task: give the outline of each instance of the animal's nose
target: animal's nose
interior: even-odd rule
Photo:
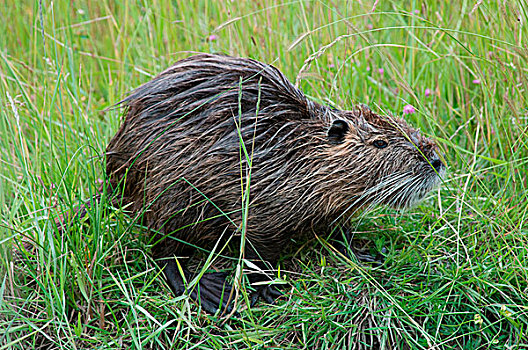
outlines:
[[[436,158],[431,161],[432,168],[433,167],[436,171],[440,171],[443,167],[445,167],[444,163],[438,158]]]

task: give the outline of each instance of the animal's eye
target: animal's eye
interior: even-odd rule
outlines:
[[[382,149],[388,146],[388,143],[386,141],[382,140],[375,140],[373,143],[374,146],[380,149]]]

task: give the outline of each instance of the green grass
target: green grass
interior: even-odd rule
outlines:
[[[188,348],[427,349],[523,349],[528,347],[528,182],[528,7],[524,1],[406,1],[289,1],[282,3],[267,1],[93,1],[20,1],[0,1],[0,328],[0,349],[63,348]],[[66,234],[60,235],[53,224],[56,217],[92,197],[104,176],[104,149],[120,123],[120,110],[106,110],[132,89],[176,61],[196,51],[221,52],[254,58],[276,65],[311,98],[349,109],[356,103],[366,103],[379,112],[402,113],[404,104],[412,104],[418,111],[405,118],[439,142],[450,170],[444,185],[420,206],[401,214],[381,207],[353,220],[352,225],[376,249],[389,248],[385,264],[377,269],[339,257],[325,244],[322,232],[283,262],[279,275],[286,280],[286,297],[272,307],[261,303],[233,318],[206,315],[184,297],[174,298],[149,255],[149,242],[121,211],[110,208],[104,199],[89,210],[90,225],[77,220]],[[426,88],[433,90],[430,97],[423,95]],[[217,40],[206,40],[215,33]]]

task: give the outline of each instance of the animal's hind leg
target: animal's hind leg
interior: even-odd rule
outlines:
[[[229,312],[231,311],[232,287],[226,280],[227,274],[222,272],[215,272],[211,273],[205,273],[200,279],[197,285],[188,292],[192,299],[201,304],[202,308],[207,312],[214,314],[218,310]],[[169,285],[177,297],[182,295],[187,288],[186,282],[190,282],[193,276],[189,271],[182,267],[183,273],[183,277],[178,266],[174,259],[168,259],[164,261],[164,273]]]

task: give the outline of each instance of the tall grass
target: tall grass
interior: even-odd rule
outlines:
[[[0,1],[0,204],[0,349],[59,348],[263,348],[482,349],[527,348],[528,204],[527,4],[523,1],[360,1],[255,1],[110,1],[84,2],[12,1]],[[222,52],[255,58],[277,66],[313,99],[345,109],[364,102],[379,112],[401,114],[405,105],[413,105],[417,112],[404,117],[439,142],[450,170],[444,185],[420,206],[401,214],[381,207],[358,217],[351,224],[373,250],[389,249],[382,267],[365,266],[338,255],[326,244],[323,231],[281,262],[280,277],[287,281],[284,297],[272,306],[261,303],[251,309],[241,308],[239,317],[207,316],[184,296],[174,298],[149,254],[150,243],[119,208],[111,208],[104,197],[88,209],[89,224],[77,217],[66,234],[59,234],[53,220],[93,196],[104,179],[104,148],[122,120],[119,109],[106,110],[131,90],[174,62],[195,52]]]

